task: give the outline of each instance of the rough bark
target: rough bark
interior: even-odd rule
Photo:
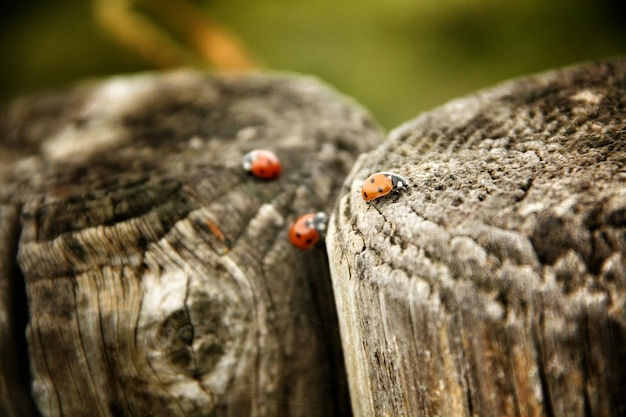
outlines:
[[[625,59],[583,65],[518,80],[446,104],[394,130],[386,143],[359,159],[347,181],[347,192],[341,199],[331,219],[327,243],[354,413],[359,416],[624,416],[626,412],[626,63]],[[392,171],[409,179],[410,189],[367,203],[359,196],[363,180],[375,171]]]
[[[210,77],[201,73],[182,71],[163,75],[153,74],[117,78],[65,92],[21,99],[0,112],[0,203],[2,207],[0,278],[26,288],[28,300],[28,359],[5,347],[12,343],[1,321],[2,382],[16,373],[6,372],[6,360],[14,359],[23,374],[30,363],[33,397],[42,416],[285,416],[350,415],[350,411],[326,254],[321,246],[302,254],[288,243],[287,232],[292,220],[305,212],[331,209],[342,183],[356,156],[381,141],[379,128],[363,110],[310,78],[258,75]],[[269,148],[278,154],[283,164],[283,177],[269,183],[246,175],[239,164],[243,153],[255,148]],[[2,408],[11,402],[4,394]]]

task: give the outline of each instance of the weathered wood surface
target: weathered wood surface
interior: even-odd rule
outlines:
[[[18,211],[15,207],[0,205],[0,416],[33,416],[36,412],[34,403],[29,392],[29,375],[20,366],[20,362],[17,358],[25,358],[26,344],[24,330],[27,318],[26,298],[22,281],[15,261],[17,248],[18,232]]]
[[[351,415],[327,261],[323,246],[302,254],[288,243],[287,234],[291,221],[305,212],[331,209],[343,181],[357,156],[380,142],[382,136],[376,124],[359,107],[310,78],[254,75],[211,78],[201,73],[183,71],[164,75],[152,74],[113,79],[66,92],[19,100],[0,112],[1,285],[26,286],[30,319],[27,328],[28,353],[16,351],[6,330],[4,306],[0,312],[2,394],[0,409],[14,416],[20,391],[15,370],[7,360],[18,364],[22,375],[30,368],[34,401],[43,416],[310,416]],[[269,183],[245,175],[239,163],[243,154],[256,147],[274,150],[283,161],[283,177]]]
[[[575,67],[511,82],[450,103],[396,129],[388,141],[359,160],[347,181],[348,193],[342,197],[330,221],[327,243],[354,413],[358,416],[495,416],[626,416],[626,60],[616,60]],[[368,175],[381,170],[396,172],[412,181],[408,191],[366,204],[360,196],[361,183]]]

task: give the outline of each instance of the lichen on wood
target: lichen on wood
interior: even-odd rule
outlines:
[[[354,412],[357,416],[623,416],[626,412],[626,90],[626,60],[617,60],[582,65],[516,80],[449,103],[395,129],[386,143],[360,158],[346,182],[347,192],[341,197],[330,222],[327,242]],[[367,203],[360,196],[362,181],[375,171],[392,171],[409,179],[410,188]]]

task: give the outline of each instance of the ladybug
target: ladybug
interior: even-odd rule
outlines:
[[[320,212],[316,213],[310,213],[303,215],[296,220],[291,227],[289,233],[289,240],[294,246],[302,250],[306,250],[314,246],[318,241],[324,237],[326,230],[328,218],[324,212]]]
[[[401,176],[391,172],[378,172],[368,177],[364,182],[362,188],[362,196],[365,201],[373,200],[385,196],[393,190],[398,190],[408,186],[408,180]]]
[[[278,178],[282,172],[282,167],[280,161],[276,155],[270,151],[257,149],[259,150],[252,150],[242,157],[242,163],[243,169],[258,178],[266,180],[272,180]]]

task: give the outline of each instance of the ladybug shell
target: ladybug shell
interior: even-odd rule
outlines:
[[[291,227],[289,233],[289,239],[292,244],[299,249],[306,250],[316,245],[321,238],[323,238],[326,227],[327,218],[325,213],[322,212],[318,213],[310,213],[303,215],[296,220]]]
[[[384,173],[375,173],[366,179],[363,184],[362,189],[362,196],[365,201],[373,200],[383,196],[389,193],[393,188],[393,183],[390,177]]]
[[[365,180],[362,186],[362,196],[365,201],[370,201],[386,195],[396,189],[400,190],[408,186],[409,184],[408,180],[401,176],[391,172],[379,172],[374,174],[373,174]]]
[[[243,169],[260,179],[271,180],[278,178],[282,174],[282,169],[280,161],[276,155],[272,151],[260,150],[254,150],[248,153],[243,157],[242,161]]]

